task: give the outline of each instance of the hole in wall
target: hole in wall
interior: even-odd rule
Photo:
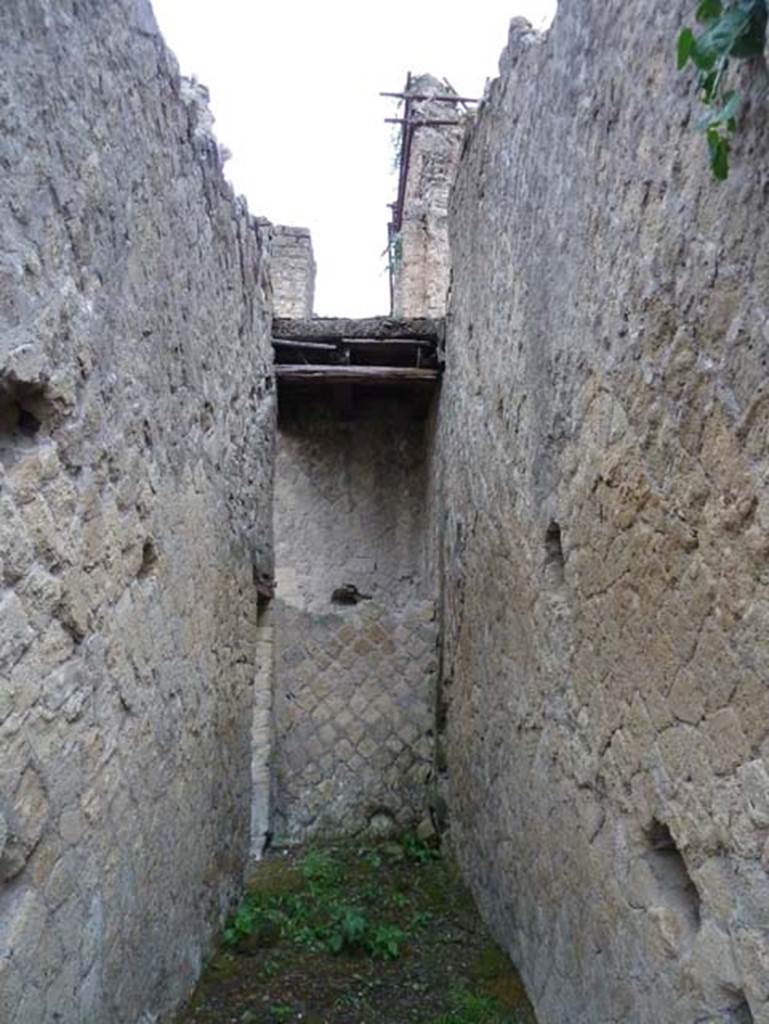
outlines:
[[[204,433],[208,434],[214,428],[214,410],[213,406],[209,401],[205,401],[199,417],[200,425]]]
[[[276,583],[273,575],[272,570],[261,569],[255,561],[252,565],[252,580],[257,592],[257,606],[260,611],[265,610],[269,605],[275,594]]]
[[[142,559],[141,564],[137,573],[137,578],[142,579],[147,577],[153,575],[158,558],[158,554],[153,541],[150,539],[146,539],[142,548]]]
[[[562,534],[560,524],[552,519],[545,530],[545,564],[552,574],[561,579],[563,575],[565,561],[562,544]]]
[[[18,430],[23,437],[34,438],[40,429],[41,425],[41,421],[30,410],[23,408],[19,408],[18,415]]]
[[[754,1018],[749,1005],[743,993],[739,992],[732,992],[731,995],[735,998],[739,1000],[735,1005],[729,1007],[725,1012],[724,1020],[729,1024],[754,1024]]]
[[[0,461],[7,469],[32,449],[42,436],[46,434],[52,418],[53,408],[42,385],[17,381],[0,380]]]
[[[354,584],[346,583],[332,591],[331,602],[338,605],[354,605],[363,600],[370,600],[372,595],[361,593]]]
[[[684,859],[677,846],[669,828],[664,822],[654,819],[645,832],[645,836],[648,849],[647,857],[650,868],[659,886],[659,897],[667,903],[671,909],[679,913],[693,932],[699,928],[701,917],[701,901],[699,893],[690,875]]]

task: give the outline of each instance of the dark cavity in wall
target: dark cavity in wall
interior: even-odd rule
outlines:
[[[0,464],[8,468],[38,443],[42,436],[46,436],[52,417],[52,407],[42,385],[11,380],[0,379]]]
[[[647,860],[659,887],[660,897],[681,917],[691,935],[699,928],[701,916],[701,902],[699,893],[689,873],[685,862],[667,825],[655,819],[647,829],[645,835],[648,848]]]
[[[562,581],[565,563],[562,542],[561,528],[558,522],[551,520],[547,527],[545,534],[545,566],[551,576],[557,581]]]
[[[739,1001],[734,1005],[729,1007],[724,1013],[724,1020],[729,1024],[754,1024],[754,1018],[747,1001],[742,992],[729,992],[728,994]]]
[[[142,561],[136,576],[140,579],[146,578],[153,574],[155,569],[158,558],[157,550],[152,539],[147,538],[144,543],[142,550]]]

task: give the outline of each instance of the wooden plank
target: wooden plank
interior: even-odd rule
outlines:
[[[434,348],[436,343],[434,340],[414,338],[413,339],[397,338],[378,339],[372,338],[343,338],[340,342],[344,345],[359,348],[384,348],[392,346],[394,350],[405,347],[412,348]],[[328,346],[332,348],[335,346]]]
[[[274,318],[272,333],[275,340],[310,341],[317,342],[356,338],[371,339],[416,339],[437,342],[442,338],[444,323],[442,319],[421,318],[403,319],[380,317],[359,319],[341,318],[318,318],[307,319]]]
[[[459,102],[464,103],[480,103],[479,99],[445,94],[434,95],[426,94],[395,92],[380,92],[379,96],[386,97],[408,99],[416,101],[448,102],[455,103]]]
[[[420,120],[399,118],[384,118],[385,123],[395,123],[406,124],[414,128],[426,126],[454,126],[458,127],[463,125],[463,121],[456,119],[449,120],[429,119],[424,119]]]
[[[337,351],[337,345],[329,343],[293,341],[280,339],[274,339],[273,344],[282,348],[288,348],[308,350]]]
[[[409,367],[350,366],[313,364],[284,364],[275,366],[276,378],[281,382],[314,382],[334,384],[356,383],[365,384],[376,384],[383,383],[404,384],[413,383],[428,384],[436,382],[440,376],[438,370]]]

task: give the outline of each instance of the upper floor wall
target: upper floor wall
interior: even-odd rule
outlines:
[[[310,232],[308,228],[266,224],[266,233],[271,254],[270,271],[273,293],[273,310],[275,316],[300,319],[310,317],[313,311],[316,269]]]
[[[393,315],[401,317],[445,316],[449,279],[448,203],[450,190],[456,171],[468,112],[463,104],[422,98],[436,95],[444,96],[453,92],[449,86],[430,75],[409,76],[405,95],[421,98],[409,99],[403,112],[406,122],[402,127],[399,160],[400,175],[398,196],[390,229],[390,257]]]

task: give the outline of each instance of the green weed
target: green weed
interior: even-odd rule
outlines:
[[[415,863],[421,864],[440,859],[440,851],[433,845],[421,839],[413,832],[405,832],[401,838],[400,842],[407,859]]]
[[[246,898],[242,902],[224,929],[223,938],[225,946],[236,946],[240,940],[255,933],[257,926],[257,916],[256,911],[250,900]]]
[[[450,995],[451,1009],[446,1013],[430,1019],[426,1024],[519,1024],[520,1019],[517,1014],[511,1014],[503,1009],[497,1001],[491,997],[478,995],[463,989],[454,989]]]
[[[374,958],[386,960],[397,959],[401,952],[402,946],[406,938],[405,934],[401,929],[394,925],[384,923],[378,925],[369,931],[364,940],[364,945],[366,949]]]
[[[329,927],[326,942],[327,949],[331,952],[337,954],[346,949],[351,950],[362,948],[367,934],[370,928],[367,918],[359,910],[349,906],[343,906],[336,909],[333,920]]]
[[[305,855],[299,866],[303,887],[296,891],[269,893],[250,892],[227,923],[223,935],[224,946],[231,948],[246,946],[247,940],[256,940],[258,945],[269,945],[277,935],[294,944],[317,952],[323,950],[336,954],[361,952],[377,959],[390,960],[399,957],[406,937],[404,932],[394,924],[370,919],[361,904],[361,897],[351,902],[344,889],[341,864],[327,850],[312,850]],[[381,898],[381,891],[372,884],[362,902],[376,907]],[[397,905],[405,906],[408,900],[404,897]]]
[[[283,1022],[289,1021],[293,1015],[293,1010],[290,1006],[282,1004],[279,1004],[270,1006],[269,1011],[276,1024],[280,1024]]]

